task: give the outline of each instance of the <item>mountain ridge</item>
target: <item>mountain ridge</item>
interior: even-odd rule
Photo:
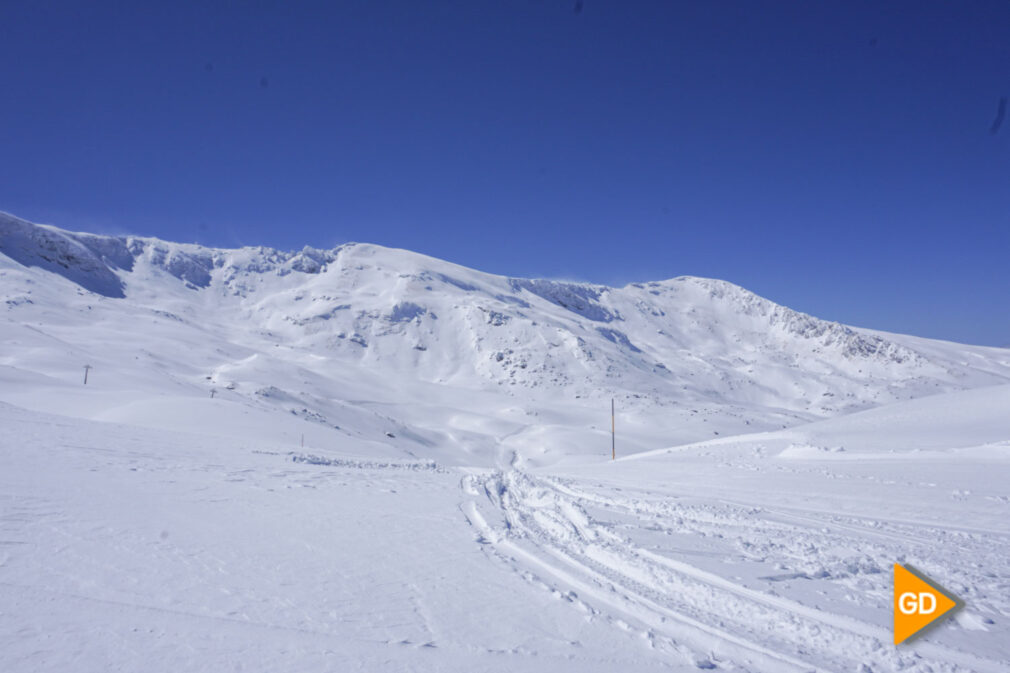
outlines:
[[[591,283],[507,277],[481,272],[411,251],[361,243],[285,252],[261,246],[227,250],[130,236],[111,237],[64,230],[2,214],[0,218],[0,270],[9,331],[32,327],[103,360],[143,395],[163,390],[159,382],[109,358],[114,350],[133,354],[136,362],[151,362],[185,395],[202,396],[217,385],[247,404],[272,407],[328,427],[347,428],[374,416],[375,404],[395,405],[404,418],[392,418],[397,446],[406,435],[416,440],[408,451],[425,450],[442,441],[495,446],[501,414],[494,410],[488,428],[447,434],[432,418],[419,422],[407,408],[416,387],[466,402],[469,390],[491,395],[496,409],[516,400],[553,410],[556,433],[584,437],[598,433],[572,418],[614,396],[641,431],[641,448],[652,448],[668,434],[671,442],[795,424],[925,395],[1010,381],[1010,352],[881,333],[822,320],[778,304],[727,281],[685,276],[615,288]],[[26,341],[8,338],[8,364],[49,377],[64,376],[63,367],[44,362]],[[536,437],[535,421],[523,432]]]
[[[30,267],[35,259],[56,263],[69,272],[68,263],[84,266],[83,271],[100,277],[93,279],[81,279],[79,274],[64,273],[50,265],[40,265],[95,293],[112,298],[124,298],[123,281],[109,277],[116,270],[131,272],[138,257],[147,256],[154,266],[159,266],[192,289],[209,287],[212,269],[228,267],[225,260],[239,252],[260,255],[262,261],[245,268],[256,271],[285,274],[294,271],[311,274],[322,273],[344,250],[367,251],[380,250],[456,268],[470,273],[472,269],[408,250],[352,241],[327,250],[304,246],[300,251],[284,251],[263,246],[250,246],[234,249],[170,242],[152,237],[128,236],[104,236],[83,232],[72,232],[49,225],[37,225],[0,211],[0,251]],[[891,350],[898,357],[915,357],[914,353],[886,342],[881,337],[863,337],[849,327],[833,321],[825,321],[780,305],[728,281],[692,276],[679,276],[658,281],[629,283],[621,288],[594,283],[536,278],[532,279],[500,276],[477,272],[491,278],[505,278],[514,291],[524,290],[597,322],[610,322],[621,319],[619,315],[608,312],[595,301],[605,292],[630,288],[658,287],[680,282],[695,283],[707,289],[714,298],[733,297],[746,312],[758,310],[767,315],[773,325],[780,322],[798,334],[832,332],[834,337],[847,339],[850,354]],[[55,261],[40,254],[15,254],[25,248],[9,244],[18,228],[46,232],[49,236],[36,237],[35,244],[55,252]],[[67,250],[54,249],[59,238],[78,244],[93,253],[96,259],[86,259]],[[466,290],[475,288],[443,276],[438,279]]]

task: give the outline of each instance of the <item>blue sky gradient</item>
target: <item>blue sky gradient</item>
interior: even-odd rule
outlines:
[[[612,284],[689,274],[727,279],[798,310],[860,326],[989,345],[1010,345],[1010,120],[992,134],[1001,97],[1010,95],[1010,2],[749,2],[485,1],[370,2],[0,3],[0,210],[71,229],[138,234],[218,246],[265,245],[286,249],[361,241],[407,248],[487,271],[510,275],[560,277]]]

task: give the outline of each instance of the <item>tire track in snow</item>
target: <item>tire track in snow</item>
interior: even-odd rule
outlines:
[[[733,500],[721,496],[711,499],[659,497],[654,492],[632,497],[624,493],[598,495],[580,482],[554,477],[545,478],[552,486],[589,507],[624,513],[666,534],[696,534],[733,540],[741,557],[791,570],[767,580],[796,578],[826,580],[849,591],[849,597],[870,610],[890,606],[891,562],[911,562],[931,575],[941,576],[978,614],[1007,615],[1010,608],[1005,589],[994,570],[1003,566],[1002,545],[994,545],[992,535],[961,527],[880,517],[868,518],[826,510],[764,505]],[[915,645],[923,653],[936,645],[924,642]]]
[[[654,520],[662,515],[663,506],[635,506],[634,501],[581,491],[573,482],[533,476],[514,463],[508,468],[489,475],[469,475],[463,478],[463,489],[472,499],[460,507],[477,532],[479,540],[530,580],[578,604],[582,609],[625,629],[635,624],[660,651],[681,656],[697,667],[757,670],[808,670],[1001,671],[1003,664],[929,643],[920,643],[915,651],[893,648],[888,630],[850,617],[838,615],[739,585],[721,576],[643,548],[589,515],[584,505]],[[705,526],[720,526],[719,518],[706,516]],[[727,528],[740,522],[723,521]]]

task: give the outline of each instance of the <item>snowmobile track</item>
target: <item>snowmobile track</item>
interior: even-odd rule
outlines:
[[[719,511],[670,503],[611,497],[579,488],[577,481],[538,476],[520,469],[513,461],[512,467],[486,475],[468,475],[463,478],[462,489],[471,498],[460,506],[484,547],[536,585],[542,586],[586,612],[588,619],[603,618],[616,627],[639,633],[650,645],[671,657],[704,668],[739,670],[853,671],[865,666],[874,671],[1001,671],[1003,664],[930,643],[920,643],[914,651],[892,647],[888,629],[741,585],[716,574],[638,546],[604,518],[589,511],[636,516],[644,527],[665,519],[683,531],[720,526],[726,535],[736,535],[744,526],[733,511],[717,516]],[[787,524],[773,521],[758,535],[787,535]],[[803,528],[808,534],[837,536],[843,529]],[[866,544],[864,538],[851,538],[852,544]]]

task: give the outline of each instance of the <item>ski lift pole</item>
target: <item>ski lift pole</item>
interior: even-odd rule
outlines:
[[[88,374],[90,369],[93,368],[90,364],[88,364],[84,366],[84,385],[86,385],[88,380]]]

